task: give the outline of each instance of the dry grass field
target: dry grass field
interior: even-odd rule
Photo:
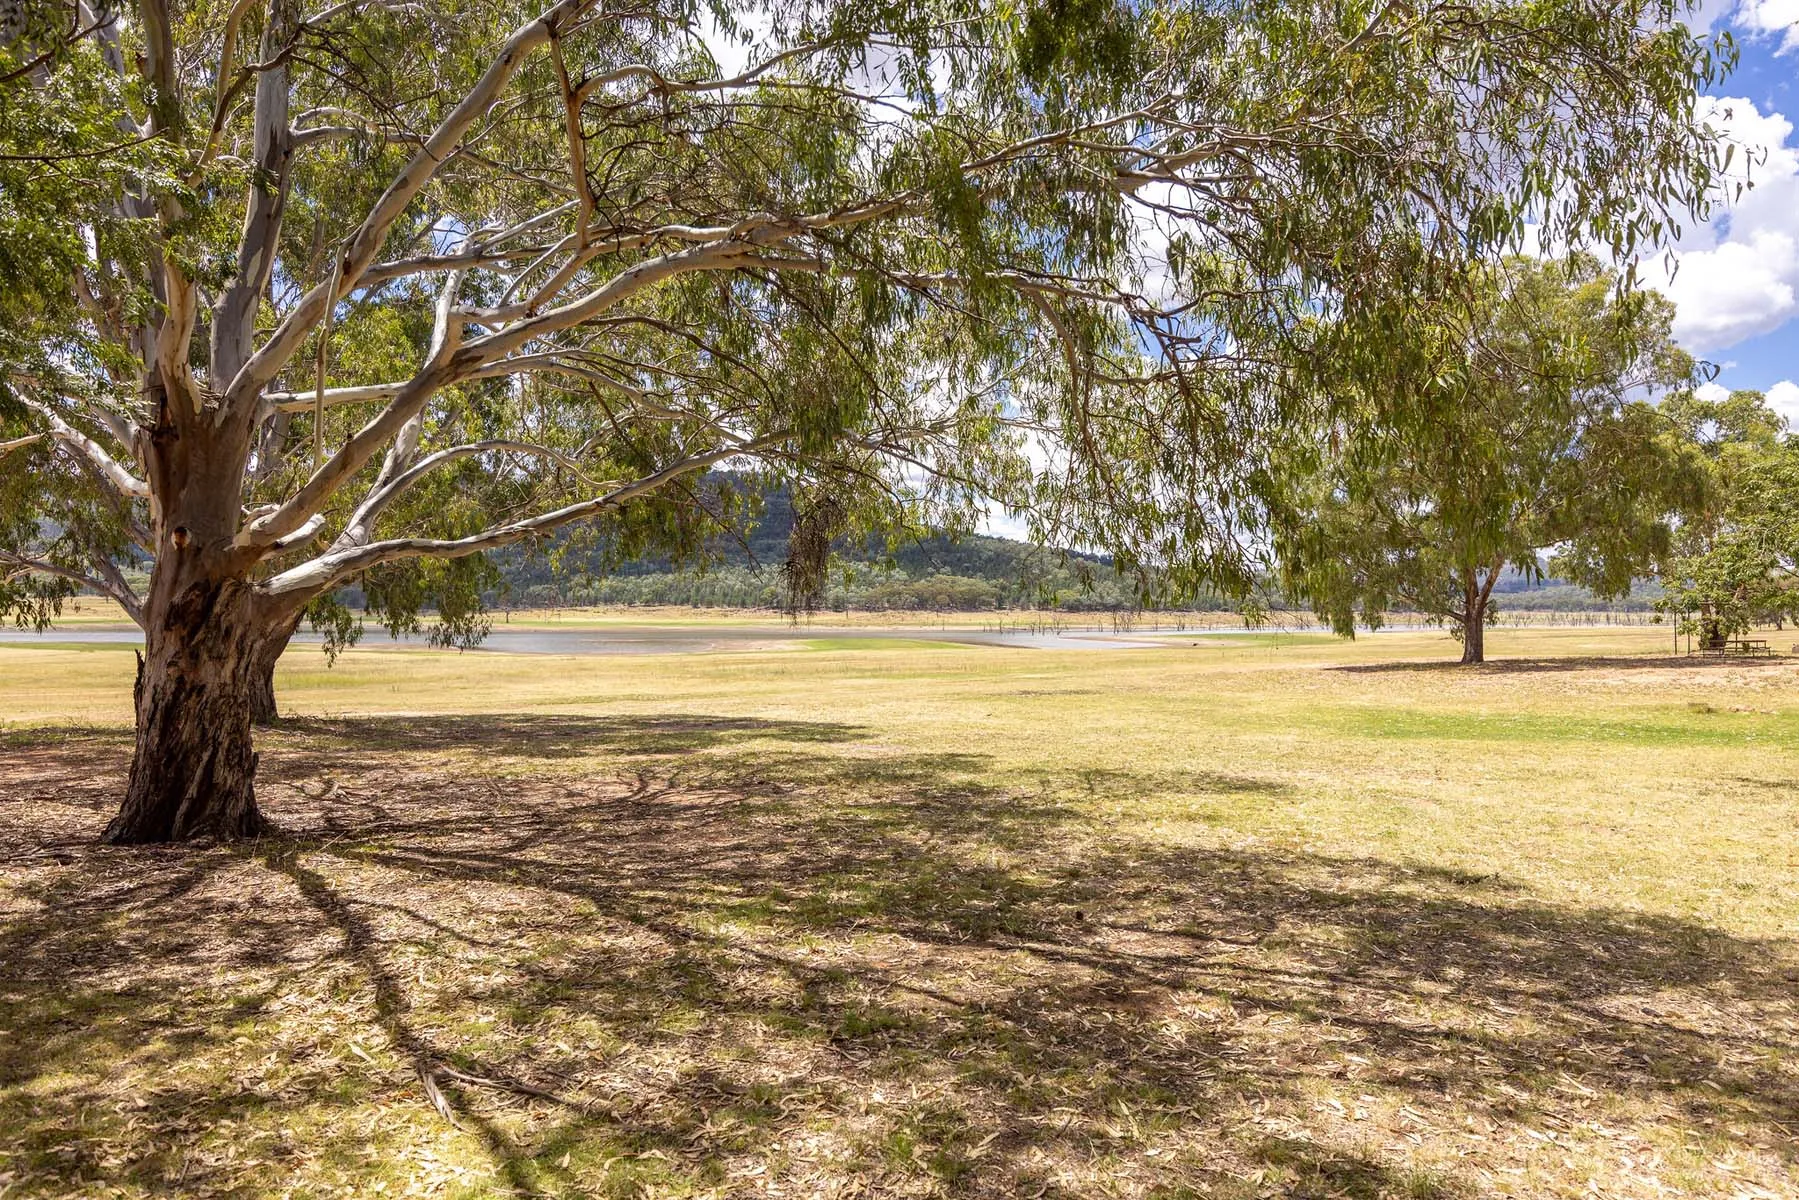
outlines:
[[[1799,1196],[1799,663],[1689,663],[1654,630],[1494,632],[1488,667],[1461,670],[1439,635],[1170,637],[1168,650],[1064,652],[814,639],[776,652],[581,658],[356,650],[328,672],[314,647],[291,651],[277,683],[289,720],[263,736],[259,796],[282,833],[252,846],[132,851],[94,847],[128,764],[129,649],[0,647],[0,1196],[1609,1197]]]

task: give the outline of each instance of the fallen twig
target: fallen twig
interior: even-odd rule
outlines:
[[[543,1099],[567,1107],[579,1109],[583,1106],[556,1093],[514,1080],[490,1078],[471,1074],[446,1066],[440,1066],[439,1071],[444,1075],[461,1083],[505,1091],[534,1098]]]

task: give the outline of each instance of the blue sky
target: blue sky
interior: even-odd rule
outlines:
[[[1663,287],[1677,304],[1676,336],[1688,350],[1720,366],[1719,386],[1761,389],[1799,428],[1799,164],[1799,0],[1703,0],[1694,22],[1733,33],[1740,51],[1739,66],[1709,101],[1712,119],[1750,153],[1752,189],[1705,227],[1692,230],[1670,251],[1679,268]],[[1646,264],[1645,278],[1656,283],[1656,272]]]

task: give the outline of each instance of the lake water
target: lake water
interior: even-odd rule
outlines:
[[[511,628],[498,624],[478,652],[565,655],[626,655],[688,653],[801,647],[810,640],[855,641],[919,641],[981,646],[1083,651],[1165,648],[1199,636],[1239,635],[1289,631],[1262,629],[1120,632],[1090,630],[1049,632],[913,628],[855,628],[772,624],[735,626],[594,626],[574,628]],[[134,629],[64,628],[40,633],[0,628],[0,643],[142,645],[142,635]],[[383,629],[367,629],[360,648],[425,648],[423,638],[391,639]],[[303,631],[294,640],[317,645],[320,636]]]

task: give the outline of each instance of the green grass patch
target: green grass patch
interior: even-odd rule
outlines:
[[[0,1191],[9,1199],[185,1196],[1179,1196],[1412,1197],[1795,1194],[1799,1025],[1799,693],[1789,665],[1671,660],[1656,630],[1493,631],[1493,666],[1462,671],[1447,638],[1409,632],[1345,642],[1288,634],[1211,637],[1203,650],[1045,651],[958,646],[956,655],[814,652],[950,648],[920,632],[902,643],[820,637],[748,653],[568,658],[357,651],[326,672],[312,647],[297,647],[276,678],[287,720],[259,736],[258,798],[283,832],[254,848],[98,848],[130,758],[131,658],[85,646],[0,657],[0,1128]]]

